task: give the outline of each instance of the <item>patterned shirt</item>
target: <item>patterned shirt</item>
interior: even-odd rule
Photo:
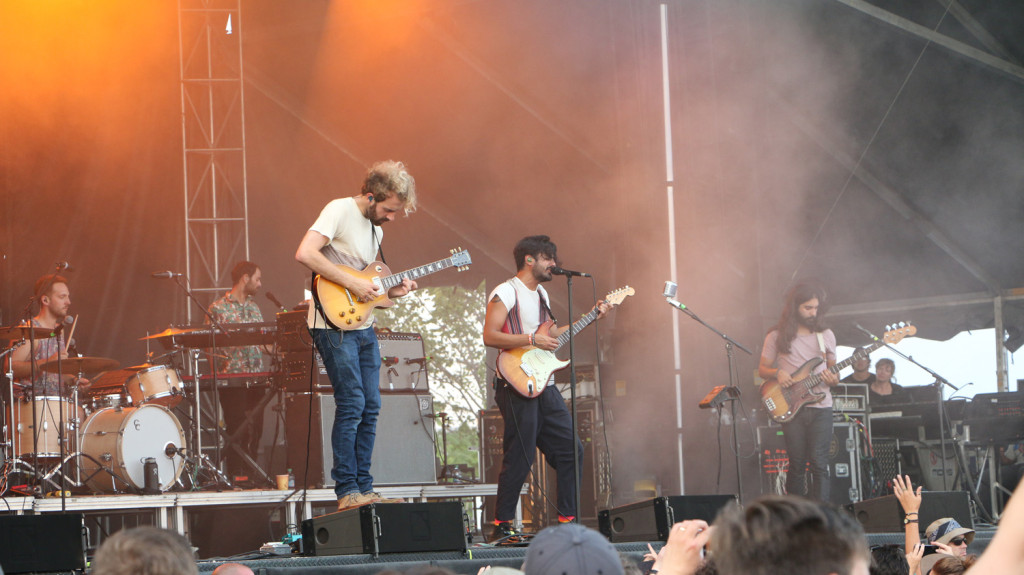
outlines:
[[[55,397],[59,395],[60,388],[58,374],[44,371],[38,368],[50,357],[55,355],[64,345],[64,337],[63,333],[58,336],[42,339],[36,339],[35,343],[36,349],[33,357],[37,363],[36,372],[36,387],[34,392],[36,397],[48,396]],[[27,389],[31,389],[32,383],[30,378],[26,377],[19,381]],[[42,327],[41,323],[33,317],[32,326]],[[69,370],[65,366],[63,375],[69,375]],[[65,384],[65,392],[70,391],[70,386]]]
[[[212,303],[209,307],[210,314],[220,323],[254,323],[263,322],[263,317],[259,308],[252,296],[248,296],[245,302],[240,302],[233,297],[231,290],[222,297]],[[218,353],[227,356],[228,360],[218,359],[219,373],[240,373],[259,372],[263,371],[263,365],[262,352],[260,346],[245,346],[243,347],[232,347],[218,348]]]

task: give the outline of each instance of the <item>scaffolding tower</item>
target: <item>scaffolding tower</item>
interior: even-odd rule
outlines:
[[[230,286],[230,269],[235,262],[249,258],[248,214],[245,142],[241,0],[179,0],[179,45],[182,127],[186,277],[198,299],[208,304]],[[185,304],[187,323],[192,324],[194,308],[187,300]]]

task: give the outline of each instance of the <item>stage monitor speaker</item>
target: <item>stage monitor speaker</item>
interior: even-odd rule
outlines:
[[[425,552],[442,551],[465,551],[467,547],[466,526],[463,517],[462,505],[457,501],[389,504],[373,504],[309,519],[302,522],[302,534],[303,554],[319,556],[338,555]]]
[[[886,496],[854,503],[846,507],[862,525],[867,533],[904,533],[904,514],[901,506],[895,495]],[[934,520],[951,517],[966,528],[973,529],[973,522],[970,510],[969,497],[967,491],[947,492],[930,492],[924,491],[922,496],[919,519],[919,527],[922,533]]]
[[[85,545],[83,533],[83,514],[79,513],[66,514],[22,515],[0,515],[0,566],[4,573],[56,572],[85,571]]]
[[[375,485],[428,484],[436,483],[436,463],[433,418],[433,398],[428,394],[381,394],[382,406],[376,429],[376,437],[371,469]],[[330,439],[335,410],[334,398],[330,395],[315,395],[313,399],[313,416],[309,416],[309,394],[299,394],[289,397],[286,415],[286,432],[288,443],[288,468],[292,469],[298,484],[313,487],[334,487],[330,476],[333,459]],[[312,425],[309,448],[305,449],[308,425]],[[309,458],[309,475],[303,479],[307,454]]]
[[[598,512],[599,531],[614,543],[641,541],[666,541],[672,524],[689,519],[701,519],[711,523],[723,507],[738,500],[735,495],[686,495],[682,496],[660,497]]]

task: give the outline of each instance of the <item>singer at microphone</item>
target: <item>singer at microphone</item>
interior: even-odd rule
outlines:
[[[558,267],[557,248],[548,235],[523,237],[513,248],[516,275],[497,285],[488,296],[482,337],[486,346],[500,351],[495,369],[495,401],[501,408],[505,432],[503,444],[513,450],[505,453],[498,479],[494,513],[495,526],[487,541],[494,541],[514,534],[513,524],[522,486],[533,465],[538,443],[545,446],[549,464],[556,470],[557,493],[555,497],[560,520],[567,521],[578,516],[574,477],[576,444],[573,433],[572,419],[557,387],[553,385],[553,372],[550,368],[534,371],[534,375],[524,375],[525,356],[545,357],[562,346],[560,338],[569,329],[571,321],[556,322],[544,283],[552,281],[554,275],[590,276]],[[597,319],[603,318],[612,307],[606,301],[597,305]]]
[[[15,381],[26,387],[35,386],[36,396],[69,397],[70,390],[69,385],[75,382],[77,376],[64,366],[60,378],[54,371],[39,369],[41,365],[68,357],[65,343],[68,338],[64,330],[74,324],[74,318],[69,315],[71,300],[68,280],[59,274],[48,274],[39,278],[34,285],[34,300],[38,306],[38,312],[29,323],[36,328],[32,334],[26,333],[24,339],[32,339],[34,344],[20,346],[10,353]],[[81,388],[89,386],[89,380],[84,378],[78,381]],[[36,363],[33,382],[33,357]]]

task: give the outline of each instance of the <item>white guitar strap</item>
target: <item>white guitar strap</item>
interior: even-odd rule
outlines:
[[[827,359],[827,351],[825,341],[822,332],[816,332],[817,339],[819,344],[823,359]]]

